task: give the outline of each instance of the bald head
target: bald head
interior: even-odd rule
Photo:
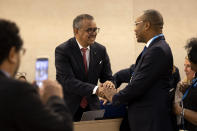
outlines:
[[[163,29],[163,23],[164,25],[163,21],[163,17],[162,16],[157,10],[149,9],[150,10],[145,10],[143,13],[143,17],[144,21],[146,21],[150,22],[151,26],[156,29],[161,29],[159,30]]]

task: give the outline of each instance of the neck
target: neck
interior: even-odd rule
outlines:
[[[13,77],[14,74],[12,68],[8,65],[6,61],[4,61],[0,66],[0,70],[7,72],[9,75]]]
[[[162,31],[157,31],[159,32],[152,32],[148,33],[147,32],[146,43],[155,36],[160,35],[158,34],[162,34]]]
[[[78,42],[83,48],[87,48],[88,46],[89,45],[83,42],[77,37],[75,35],[75,37]]]

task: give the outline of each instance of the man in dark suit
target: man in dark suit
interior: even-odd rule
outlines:
[[[130,81],[128,85],[124,89],[117,93],[115,89],[111,88],[105,88],[104,91],[106,98],[114,104],[128,103],[128,117],[130,129],[132,131],[172,131],[172,125],[170,113],[169,108],[170,107],[169,100],[169,94],[170,84],[169,82],[171,77],[173,64],[173,59],[170,47],[166,42],[163,34],[162,33],[163,23],[163,19],[161,15],[158,11],[154,10],[146,10],[135,22],[136,27],[135,31],[138,43],[139,42],[147,43],[146,44],[145,48],[136,60],[134,72]]]
[[[41,95],[38,94],[39,89],[37,89],[31,85],[25,82],[23,82],[13,79],[18,69],[20,62],[20,56],[25,53],[22,47],[23,43],[21,39],[19,34],[19,30],[15,23],[6,20],[0,19],[0,106],[1,104],[0,111],[0,130],[3,131],[72,131],[73,126],[72,123],[72,118],[70,114],[66,105],[64,104],[62,88],[61,85],[56,82],[48,80],[43,81],[43,85]]]
[[[98,78],[104,86],[114,86],[112,82],[113,78],[109,58],[105,47],[95,41],[97,33],[99,32],[99,28],[97,28],[94,18],[90,15],[86,14],[83,14],[76,17],[73,22],[74,38],[72,38],[57,47],[56,46],[55,55],[56,79],[60,82],[63,87],[65,100],[73,115],[75,121],[79,121],[84,111],[100,109],[100,104],[99,100],[97,96],[102,88],[101,86],[97,86]]]

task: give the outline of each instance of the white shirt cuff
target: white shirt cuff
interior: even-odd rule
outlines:
[[[91,94],[96,94],[96,92],[98,88],[98,86],[95,86],[94,90],[93,88],[93,93]]]

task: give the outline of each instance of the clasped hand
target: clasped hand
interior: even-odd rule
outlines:
[[[105,101],[103,103],[104,106],[107,102],[107,101],[112,102],[113,95],[114,96],[117,92],[117,91],[114,85],[111,81],[106,81],[105,83],[101,83],[98,88],[97,91],[97,93],[96,93],[101,99],[101,100]]]

